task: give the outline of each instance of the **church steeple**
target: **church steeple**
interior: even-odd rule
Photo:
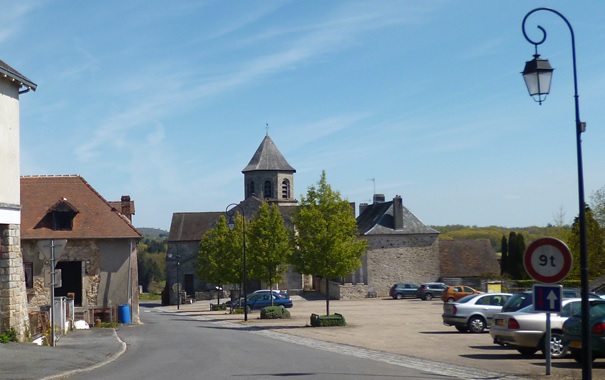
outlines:
[[[296,171],[286,160],[267,133],[254,155],[248,164],[242,171],[244,175],[245,191],[245,198],[252,196],[272,202],[284,203],[289,203],[296,202],[293,196],[294,192],[294,186],[293,175]]]

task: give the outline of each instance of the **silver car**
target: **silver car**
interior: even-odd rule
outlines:
[[[453,326],[460,332],[465,332],[480,333],[491,326],[494,315],[500,312],[503,305],[512,295],[511,293],[486,293],[482,294],[472,294],[464,297],[453,303],[444,302],[442,318],[444,325]]]
[[[507,345],[516,349],[522,356],[530,356],[541,350],[544,354],[544,340],[546,333],[546,313],[542,312],[534,312],[533,305],[529,305],[515,312],[506,312],[496,315],[494,319],[494,325],[490,331],[490,334],[496,344]],[[566,356],[568,351],[567,347],[562,342],[562,325],[572,313],[578,313],[581,308],[581,298],[563,298],[562,303],[561,314],[551,313],[551,330],[550,349],[552,358],[561,358]]]

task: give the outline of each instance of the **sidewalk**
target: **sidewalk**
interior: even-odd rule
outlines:
[[[56,347],[40,346],[30,343],[14,343],[0,344],[0,379],[22,380],[35,379],[44,379],[48,380],[62,378],[65,374],[84,369],[89,369],[101,366],[115,359],[124,353],[127,346],[122,342],[114,329],[98,328],[84,330],[75,330],[60,338],[57,343]]]

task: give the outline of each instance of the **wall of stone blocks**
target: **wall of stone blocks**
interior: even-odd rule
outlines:
[[[419,283],[435,281],[440,277],[440,265],[438,240],[437,235],[382,235],[382,236],[368,236],[369,248],[366,255],[368,286],[370,291],[375,291],[378,297],[388,296],[389,289],[396,282],[414,282]]]
[[[0,331],[6,331],[14,328],[17,333],[18,340],[22,341],[28,338],[29,331],[29,321],[27,305],[27,296],[25,286],[25,276],[20,246],[20,226],[12,224],[9,225],[3,224],[0,227],[1,242],[0,247]]]

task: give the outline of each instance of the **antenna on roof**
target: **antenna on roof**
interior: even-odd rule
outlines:
[[[372,181],[373,183],[373,192],[372,196],[373,198],[376,193],[376,191],[375,178],[369,178],[371,179],[367,179],[367,181]]]

